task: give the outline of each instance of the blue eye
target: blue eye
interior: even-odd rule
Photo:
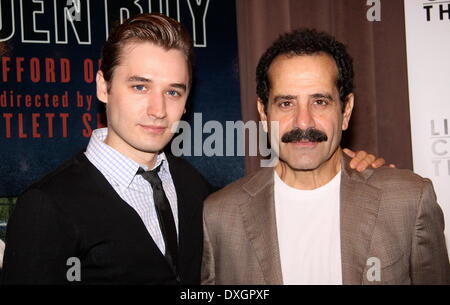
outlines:
[[[167,92],[168,95],[176,97],[174,96],[181,96],[181,95],[178,91],[172,90],[171,90]]]
[[[140,91],[140,92],[145,90],[147,88],[143,85],[134,85],[133,87],[136,91]]]

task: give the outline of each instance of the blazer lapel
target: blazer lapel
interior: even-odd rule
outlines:
[[[243,185],[244,190],[248,192],[250,196],[248,201],[240,205],[246,233],[255,251],[258,260],[262,269],[266,284],[277,285],[283,284],[278,242],[274,200],[274,195],[273,168],[264,168],[257,173],[250,181]]]
[[[373,232],[378,214],[380,202],[380,193],[378,189],[367,184],[366,179],[373,171],[369,169],[361,174],[349,168],[349,158],[343,155],[342,160],[341,187],[340,202],[341,250],[342,272],[343,284],[362,284],[367,262],[367,258],[370,248],[371,237]],[[253,247],[262,269],[266,284],[278,285],[283,283],[277,233],[274,196],[273,168],[264,168],[243,186],[250,196],[248,201],[240,205],[246,233]]]
[[[371,174],[372,170],[368,169],[361,174],[349,168],[349,158],[343,155],[342,162],[341,185],[340,203],[341,249],[342,270],[343,284],[363,284],[364,275],[364,271],[366,267],[371,238],[378,214],[380,202],[380,193],[378,189],[367,184],[365,181]]]

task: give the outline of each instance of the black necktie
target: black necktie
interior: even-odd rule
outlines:
[[[153,190],[153,196],[161,232],[165,243],[165,256],[176,275],[177,273],[177,234],[174,219],[169,202],[165,194],[162,184],[162,182],[158,175],[161,165],[151,171],[145,171],[140,167],[137,173],[142,175],[144,179],[148,181],[151,185]]]

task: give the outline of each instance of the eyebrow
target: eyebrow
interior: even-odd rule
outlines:
[[[281,100],[293,100],[297,99],[297,96],[291,95],[279,95],[274,98],[274,102],[277,102]]]
[[[321,99],[319,98],[326,99],[332,101],[334,100],[332,96],[332,95],[325,93],[316,93],[309,96],[316,99]],[[274,102],[277,102],[281,100],[296,100],[298,96],[294,95],[279,95],[274,98]]]
[[[187,87],[186,84],[180,83],[172,83],[174,84],[170,84],[170,88],[171,87],[179,89],[186,91],[187,91]]]
[[[144,77],[138,76],[132,76],[128,78],[128,82],[138,82],[151,83],[152,81],[153,80]],[[187,85],[183,83],[173,83],[168,85],[171,86],[169,87],[180,89],[186,91],[187,91]]]
[[[132,77],[128,78],[128,82],[151,82],[151,80],[147,78],[138,76],[130,76]]]
[[[317,98],[322,98],[327,99],[331,101],[333,101],[334,100],[332,96],[333,95],[328,94],[318,93],[314,94],[312,94],[311,97],[314,98],[319,99]]]

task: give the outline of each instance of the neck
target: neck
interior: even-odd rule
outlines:
[[[339,146],[328,161],[326,161],[317,168],[313,170],[296,170],[290,167],[284,162],[280,160],[275,169],[276,172],[283,181],[290,186],[302,190],[312,190],[320,187],[331,181],[341,169],[341,150]]]

